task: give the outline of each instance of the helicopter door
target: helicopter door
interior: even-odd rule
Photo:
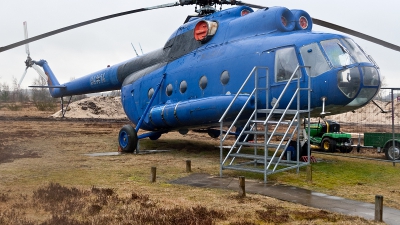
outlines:
[[[295,73],[297,67],[300,63],[297,57],[296,49],[292,46],[276,49],[274,52],[274,63],[270,72],[270,94],[269,107],[273,107],[280,94],[281,94],[285,86],[294,72],[295,74],[289,86],[279,104],[278,108],[285,108],[289,102],[297,88],[297,80],[302,79],[300,85],[303,86],[304,84],[304,78],[302,78],[302,74],[301,69],[298,69]],[[296,104],[291,104],[294,106]]]
[[[300,48],[300,53],[305,66],[307,66],[306,72],[309,78],[312,79],[330,70],[330,67],[319,46],[317,43],[311,43]],[[325,85],[318,85],[312,88],[317,92],[322,91],[327,88]],[[311,97],[311,101],[314,102],[320,102],[320,97],[316,95],[312,95]]]

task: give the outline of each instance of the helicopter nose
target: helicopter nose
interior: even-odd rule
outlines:
[[[381,84],[379,72],[375,67],[369,66],[360,66],[342,70],[338,72],[338,84],[339,88],[348,98],[353,99],[347,106],[360,107],[368,103],[377,93],[379,89]]]

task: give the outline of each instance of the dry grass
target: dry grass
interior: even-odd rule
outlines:
[[[184,136],[174,132],[167,134],[155,142],[148,140],[141,141],[141,148],[160,149],[168,149],[172,151],[145,155],[126,154],[111,156],[92,157],[84,154],[99,152],[117,152],[117,135],[123,123],[102,121],[44,120],[31,119],[30,116],[14,117],[0,111],[2,126],[0,133],[0,224],[219,224],[376,224],[357,217],[351,217],[281,201],[264,196],[248,194],[246,198],[239,198],[237,194],[229,190],[209,189],[170,184],[171,180],[187,176],[185,165],[187,159],[192,160],[192,172],[218,175],[219,150],[215,147],[220,142],[211,139],[206,135],[190,133]],[[153,165],[157,167],[157,183],[150,183],[150,169]],[[226,175],[237,176],[236,172],[227,172]],[[19,115],[26,113],[18,111]]]
[[[314,224],[341,223],[345,220],[345,224],[374,224],[361,218],[333,214],[323,210],[317,210],[300,206],[296,206],[260,196],[251,196],[244,198],[225,193],[217,193],[222,200],[230,205],[218,208],[199,203],[181,204],[170,204],[161,199],[157,199],[146,194],[141,194],[134,192],[122,196],[118,195],[114,189],[93,187],[87,190],[78,189],[74,187],[69,188],[56,183],[51,183],[36,189],[31,197],[24,196],[21,203],[17,203],[11,199],[6,200],[5,203],[10,203],[10,207],[0,211],[0,224],[39,224],[43,225],[52,224],[72,224],[76,225],[97,224],[163,224],[168,225],[183,224],[202,224],[206,225],[211,224]],[[243,207],[255,207],[250,210]]]

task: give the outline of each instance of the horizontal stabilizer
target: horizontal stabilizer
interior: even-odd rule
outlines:
[[[66,86],[62,85],[58,85],[56,86],[29,86],[27,87],[34,88],[66,88]]]

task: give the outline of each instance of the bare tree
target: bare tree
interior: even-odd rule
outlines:
[[[0,101],[4,102],[8,102],[10,97],[10,93],[9,86],[8,84],[4,82],[1,86],[0,99]]]
[[[51,96],[48,89],[46,88],[33,88],[32,91],[32,99],[37,109],[41,111],[52,110],[54,110],[57,106],[57,100],[51,97]],[[47,82],[41,77],[37,77],[39,78],[35,79],[33,85],[38,86],[47,86]]]

